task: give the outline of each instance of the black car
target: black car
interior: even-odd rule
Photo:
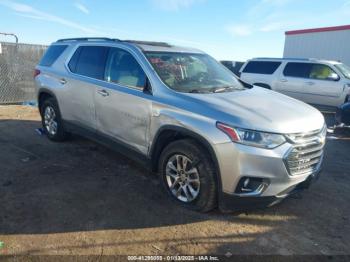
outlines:
[[[231,71],[237,76],[239,77],[240,76],[240,72],[239,72],[244,63],[245,62],[233,61],[220,61],[221,63]]]

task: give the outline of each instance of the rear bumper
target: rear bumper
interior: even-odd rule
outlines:
[[[279,203],[286,198],[292,195],[302,191],[309,188],[311,184],[313,184],[319,178],[321,171],[320,171],[308,176],[307,179],[287,189],[275,196],[266,196],[246,197],[234,195],[222,192],[219,198],[219,209],[223,212],[234,212],[245,211],[264,208],[272,206]]]

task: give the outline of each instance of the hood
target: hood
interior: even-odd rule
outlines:
[[[200,110],[199,114],[205,113],[212,118],[230,125],[234,127],[238,127],[275,133],[284,133],[282,134],[307,132],[323,128],[324,122],[324,117],[318,110],[311,106],[300,101],[276,92],[259,87],[255,87],[241,91],[226,92],[222,93],[198,94],[184,94],[186,98],[197,104],[193,111]]]

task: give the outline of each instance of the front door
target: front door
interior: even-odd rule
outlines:
[[[151,94],[143,92],[146,81],[146,76],[143,70],[135,58],[127,51],[117,48],[111,48],[108,55],[105,73],[105,84],[97,89],[95,93],[95,102],[97,125],[97,130],[108,136],[123,142],[142,153],[146,154],[148,150],[148,134],[150,122],[152,105]]]
[[[338,106],[340,102],[341,96],[343,91],[343,87],[338,80],[339,78],[335,71],[327,65],[307,62],[288,62],[280,78],[278,87],[276,90],[290,96],[310,104],[330,106]]]
[[[305,81],[304,90],[305,101],[311,104],[331,106],[338,106],[340,102],[341,97],[343,90],[343,85],[339,81],[339,77],[335,71],[327,65],[323,64],[310,64],[310,69],[309,80]]]

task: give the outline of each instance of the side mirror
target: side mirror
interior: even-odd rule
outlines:
[[[328,80],[335,81],[339,81],[340,79],[339,75],[335,73],[330,74],[327,78]]]

